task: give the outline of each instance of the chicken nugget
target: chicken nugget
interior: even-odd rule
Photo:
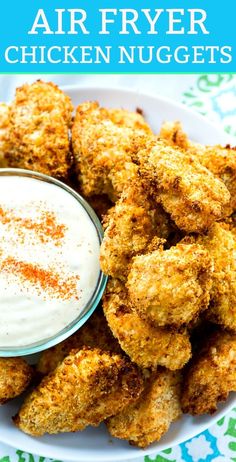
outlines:
[[[236,336],[227,332],[218,331],[205,340],[205,345],[201,351],[196,353],[187,367],[184,376],[183,381],[182,400],[181,398],[183,412],[195,415],[210,413],[211,414],[217,410],[218,403],[227,399],[229,392],[236,391]]]
[[[230,194],[223,182],[217,178],[206,168],[199,163],[195,156],[176,148],[167,145],[166,142],[149,138],[141,142],[137,140],[137,148],[138,152],[133,157],[134,161],[139,165],[139,170],[144,185],[150,192],[155,200],[160,203],[179,228],[187,233],[195,232],[202,233],[208,229],[214,221],[219,220],[227,215],[230,198]],[[145,147],[138,150],[138,146],[145,146]]]
[[[126,127],[136,131],[140,131],[142,133],[151,134],[152,132],[150,127],[145,121],[143,112],[137,111],[133,112],[126,110],[117,108],[115,109],[109,108],[111,109],[105,109],[106,113],[106,117],[110,118],[111,121],[116,125],[122,127]]]
[[[146,193],[140,185],[134,182],[128,188],[122,195],[111,211],[106,219],[106,228],[103,241],[101,246],[100,259],[101,269],[105,274],[122,279],[126,279],[128,272],[129,264],[133,256],[145,251],[155,235],[160,237],[159,244],[162,244],[162,238],[166,237],[170,228],[168,216],[159,208],[155,210]]]
[[[20,395],[27,388],[31,381],[33,374],[33,370],[23,359],[19,358],[0,358],[0,405]]]
[[[207,318],[212,321],[236,332],[236,236],[228,229],[226,225],[219,223],[215,223],[206,235],[197,237],[196,241],[202,245],[209,253],[213,261],[214,269],[212,275],[213,284],[212,286],[210,306],[206,313]]]
[[[105,216],[109,213],[109,211],[113,206],[113,204],[108,197],[109,196],[103,195],[96,195],[88,197],[84,197],[90,205],[93,208],[100,220],[103,220]]]
[[[168,145],[173,146],[177,146],[183,149],[188,149],[190,145],[189,146],[190,141],[187,135],[183,130],[182,124],[178,121],[173,122],[167,121],[169,122],[164,122],[161,127],[160,134],[159,133],[160,138],[166,141],[167,141]]]
[[[203,166],[207,168],[216,176],[222,180],[230,193],[231,197],[230,204],[231,209],[228,210],[232,211],[236,211],[236,148],[232,148],[228,145],[224,147],[218,145],[216,146],[205,146],[200,149],[199,150],[198,145],[195,149],[196,155]],[[192,147],[191,152],[193,151],[194,147]]]
[[[73,350],[54,371],[43,379],[41,383],[28,397],[14,420],[15,424],[24,432],[34,436],[40,436],[46,433],[53,434],[61,432],[72,432],[82,430],[88,425],[97,426],[105,419],[123,410],[124,407],[138,399],[143,389],[143,379],[136,366],[127,359],[118,355],[96,349],[85,348],[79,351]]]
[[[107,427],[112,436],[124,439],[129,440],[130,444],[143,448],[160,439],[168,430],[171,423],[179,418],[182,413],[180,403],[180,388],[181,378],[179,373],[163,370],[159,370],[146,381],[145,388],[138,401],[128,406],[119,414],[108,419],[107,423]]]
[[[212,275],[212,261],[207,252],[203,247],[197,244],[185,244],[181,242],[167,250],[159,249],[145,255],[138,256],[133,259],[128,277],[127,286],[130,298],[140,316],[146,318],[156,326],[168,326],[179,327],[192,321],[198,317],[199,313],[206,309],[209,303],[212,284],[211,273]]]
[[[109,328],[105,317],[101,310],[96,310],[89,320],[74,334],[64,341],[49,349],[44,351],[41,355],[37,365],[37,369],[41,374],[46,375],[55,369],[69,353],[73,349],[82,349],[84,345],[93,348],[97,347],[102,350],[120,353],[121,351],[119,344],[112,334]]]
[[[236,237],[236,213],[234,213],[233,215],[226,220],[227,226],[228,224],[228,228]]]
[[[197,157],[198,161],[215,175],[223,181],[230,193],[231,197],[231,208],[234,212],[236,209],[236,148],[229,145],[224,147],[219,145],[213,146],[206,146],[190,141],[179,122],[168,122],[162,125],[160,133],[160,137],[166,140],[170,145],[179,147],[190,152]]]
[[[126,186],[131,180],[136,177],[137,167],[131,162],[132,146],[132,141],[135,134],[148,134],[152,132],[140,114],[122,110],[107,109],[100,107],[98,103],[94,102],[87,102],[78,106],[72,130],[72,141],[77,173],[83,195],[87,197],[94,195],[107,194],[112,201],[116,201]]]
[[[150,368],[154,369],[159,365],[164,366],[171,370],[181,369],[191,356],[191,346],[188,334],[185,329],[181,332],[165,328],[158,327],[154,327],[145,320],[140,317],[135,309],[131,305],[125,285],[120,280],[111,279],[108,284],[106,290],[103,300],[103,309],[109,325],[114,335],[118,340],[122,348],[132,360],[142,368]]]
[[[10,167],[15,167],[29,169],[63,179],[67,178],[71,164],[72,158],[70,152],[69,129],[71,125],[73,107],[70,98],[63,93],[57,86],[52,83],[47,83],[38,81],[30,85],[26,84],[16,90],[16,95],[14,100],[10,107],[9,150],[6,157]]]
[[[4,168],[8,166],[6,155],[9,150],[9,124],[10,126],[9,115],[10,109],[8,105],[3,103],[0,103],[0,168]]]

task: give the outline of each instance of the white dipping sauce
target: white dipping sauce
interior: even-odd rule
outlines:
[[[29,177],[7,176],[0,176],[0,347],[8,347],[25,346],[54,336],[79,316],[95,290],[100,273],[99,260],[100,243],[96,229],[91,219],[80,203],[68,192],[56,185]]]

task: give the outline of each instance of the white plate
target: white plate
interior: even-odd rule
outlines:
[[[151,445],[148,449],[144,450],[129,446],[127,442],[111,438],[103,424],[98,428],[89,428],[79,433],[69,434],[49,435],[38,439],[27,436],[14,427],[11,418],[17,411],[20,402],[16,400],[0,408],[0,441],[28,452],[59,460],[67,460],[77,462],[101,462],[125,460],[141,457],[155,453],[178,444],[200,433],[212,425],[236,405],[236,399],[235,394],[231,394],[227,402],[221,405],[217,413],[212,416],[205,416],[194,418],[187,416],[182,417],[179,421],[172,425],[168,432],[159,443]],[[138,107],[142,109],[147,120],[155,132],[159,131],[162,122],[166,120],[180,120],[191,139],[206,144],[225,144],[232,141],[217,127],[204,118],[189,110],[183,106],[164,99],[117,89],[82,88],[66,87],[65,91],[70,95],[75,106],[79,103],[86,100],[96,100],[108,107],[119,107],[134,110]]]

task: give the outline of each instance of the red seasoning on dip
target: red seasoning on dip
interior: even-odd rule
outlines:
[[[90,217],[80,203],[69,193],[55,184],[45,182],[35,178],[15,176],[0,176],[0,340],[0,348],[24,346],[52,337],[77,318],[91,297],[96,287],[100,272],[99,263],[99,249],[100,245],[97,231]]]

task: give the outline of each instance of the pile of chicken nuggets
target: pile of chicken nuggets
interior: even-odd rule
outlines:
[[[14,167],[35,170],[60,179],[78,190],[93,207],[102,220],[104,231],[100,260],[102,271],[110,277],[101,305],[82,328],[62,343],[42,353],[37,365],[33,368],[20,358],[0,358],[0,403],[4,403],[28,389],[28,394],[13,421],[22,431],[34,436],[62,432],[81,431],[89,425],[97,426],[104,421],[111,435],[143,448],[160,439],[172,423],[184,413],[195,415],[215,412],[219,402],[227,399],[229,392],[236,391],[236,218],[236,149],[229,146],[203,146],[189,140],[179,122],[165,122],[158,135],[154,134],[142,115],[142,111],[131,112],[121,109],[101,108],[97,102],[85,102],[79,105],[75,112],[70,99],[55,84],[38,81],[17,89],[14,101],[10,105],[0,104],[0,167]]]

